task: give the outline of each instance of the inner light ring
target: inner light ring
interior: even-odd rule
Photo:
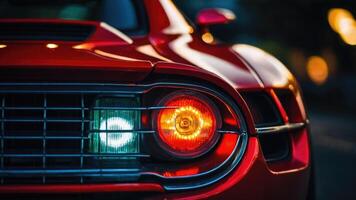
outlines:
[[[200,130],[202,129],[203,125],[202,119],[199,119],[199,121],[200,121],[196,131],[191,135],[186,135],[179,133],[177,130],[173,133],[176,135],[181,138],[186,139],[193,138],[198,136]],[[180,109],[177,109],[172,117],[172,118],[176,120],[180,112],[183,112],[187,109],[183,108],[178,108]],[[189,106],[187,107],[190,108],[193,110],[195,109]],[[195,111],[198,112],[200,111]]]

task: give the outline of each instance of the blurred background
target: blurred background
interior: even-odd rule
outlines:
[[[278,0],[196,0],[192,1],[182,0],[174,0],[179,7],[194,23],[197,12],[203,8],[217,7],[231,9],[237,16],[237,20],[232,24],[215,26],[211,28],[212,35],[218,40],[225,43],[240,43],[254,45],[266,51],[280,59],[296,76],[303,90],[311,122],[313,150],[315,165],[317,199],[356,199],[356,117],[355,113],[356,109],[356,0],[292,0],[288,1]]]

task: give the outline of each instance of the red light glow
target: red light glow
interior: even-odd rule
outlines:
[[[184,169],[171,172],[167,172],[169,171],[163,173],[163,176],[168,177],[176,177],[187,176],[194,175],[199,173],[199,168],[195,167],[192,168]]]
[[[174,153],[185,155],[199,154],[209,148],[216,137],[217,119],[211,105],[199,98],[198,97],[182,94],[173,97],[166,102],[164,106],[173,107],[177,107],[173,109],[165,109],[160,111],[158,115],[158,135],[161,141]]]
[[[221,144],[224,144],[217,147],[216,152],[217,155],[222,156],[229,156],[234,149],[237,142],[239,136],[235,134],[225,134],[223,138],[221,140]]]
[[[240,124],[239,121],[231,117],[226,117],[225,119],[224,117],[224,122],[228,125],[233,127],[237,127],[240,128]]]

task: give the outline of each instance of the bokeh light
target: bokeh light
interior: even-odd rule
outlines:
[[[214,42],[214,38],[212,34],[209,32],[207,32],[202,35],[202,39],[205,43],[209,43],[210,44]]]
[[[307,73],[309,77],[315,84],[320,85],[324,84],[326,82],[329,75],[329,68],[327,63],[325,59],[319,56],[312,56],[308,59],[307,64]]]
[[[329,10],[328,15],[328,20],[330,25],[334,31],[338,33],[345,43],[349,44],[350,45],[356,45],[356,21],[354,17],[351,12],[345,9],[339,8],[334,8]]]

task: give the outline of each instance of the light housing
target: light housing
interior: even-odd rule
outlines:
[[[157,131],[155,138],[160,146],[167,154],[177,158],[185,159],[198,157],[208,152],[215,145],[219,138],[217,131],[220,127],[221,121],[218,110],[213,102],[202,94],[188,91],[179,91],[171,94],[162,99],[162,100],[158,105],[166,108],[157,111],[154,123]]]
[[[139,153],[139,134],[134,132],[134,130],[138,130],[140,126],[140,112],[133,109],[122,109],[129,107],[134,107],[138,105],[138,100],[135,98],[111,97],[104,97],[96,100],[91,112],[92,120],[90,128],[90,133],[89,137],[90,139],[89,152],[94,153],[120,154],[129,153]]]

